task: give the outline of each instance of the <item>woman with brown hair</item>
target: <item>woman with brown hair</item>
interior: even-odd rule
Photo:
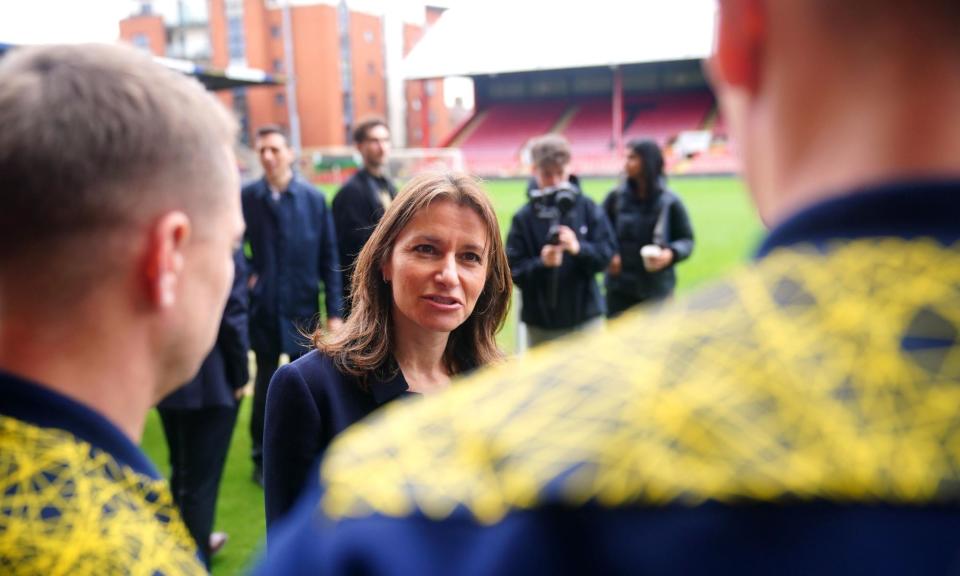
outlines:
[[[502,358],[494,337],[505,321],[512,287],[509,268],[493,206],[475,179],[458,173],[430,173],[415,177],[401,190],[357,258],[351,289],[352,312],[337,333],[315,332],[315,350],[278,370],[269,387],[264,438],[265,465],[264,472],[267,527],[291,508],[309,476],[313,464],[335,436],[383,404],[406,394],[429,394],[447,388],[452,377]]]

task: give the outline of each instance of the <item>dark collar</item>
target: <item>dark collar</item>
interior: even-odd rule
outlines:
[[[292,177],[286,189],[280,192],[283,193],[289,193],[293,195],[297,195],[301,192],[303,184],[299,178],[297,172],[294,172]],[[265,176],[262,176],[259,182],[260,195],[265,198],[270,198],[271,194],[270,185]]]
[[[378,405],[382,405],[403,395],[412,394],[404,377],[401,370],[397,368],[393,377],[385,380],[373,379],[370,385],[371,394]]]
[[[0,405],[0,414],[7,416],[38,427],[63,430],[113,456],[119,463],[130,467],[138,473],[154,479],[161,478],[155,467],[141,450],[113,424],[100,414],[70,398],[17,376],[0,371],[0,390],[4,398]]]
[[[775,249],[800,243],[809,243],[821,246],[832,240],[846,240],[869,237],[932,238],[947,246],[960,240],[960,181],[932,180],[928,181],[898,182],[859,190],[822,202],[800,211],[772,230],[757,252],[757,258],[763,258]]]

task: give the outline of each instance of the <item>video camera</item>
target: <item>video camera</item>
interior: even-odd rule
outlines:
[[[528,198],[532,205],[537,218],[551,221],[548,233],[547,243],[554,245],[559,244],[559,229],[563,218],[574,206],[580,193],[579,189],[569,182],[565,182],[560,185],[538,189],[528,189]]]

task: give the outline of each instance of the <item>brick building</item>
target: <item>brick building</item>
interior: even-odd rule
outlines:
[[[120,22],[120,38],[160,56],[188,59],[217,68],[241,65],[292,78],[296,102],[289,102],[288,86],[241,88],[219,93],[222,100],[235,111],[243,127],[243,140],[249,143],[256,126],[271,123],[290,128],[299,125],[299,144],[304,150],[351,145],[351,127],[358,121],[371,116],[391,118],[396,146],[439,146],[454,127],[444,102],[442,79],[408,82],[402,88],[403,100],[391,111],[388,82],[399,76],[388,71],[388,52],[392,47],[406,55],[444,11],[428,5],[413,19],[388,23],[385,9],[377,10],[377,1],[367,3],[339,1],[283,1],[269,0],[140,0],[138,12]],[[402,25],[401,46],[390,47],[385,40],[387,25]],[[388,6],[389,0],[378,3]]]

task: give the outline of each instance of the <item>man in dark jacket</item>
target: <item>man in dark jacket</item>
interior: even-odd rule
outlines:
[[[570,150],[568,142],[561,136],[551,134],[535,139],[531,148],[536,189],[527,191],[531,200],[515,214],[508,236],[506,247],[514,282],[522,292],[521,318],[527,328],[527,343],[531,347],[576,331],[595,327],[602,323],[604,303],[594,275],[606,268],[615,250],[613,236],[608,222],[594,202],[581,193],[577,178],[569,174]]]
[[[354,261],[397,192],[395,186],[387,177],[384,170],[390,147],[390,134],[386,123],[380,119],[370,119],[359,124],[352,135],[363,162],[363,167],[346,182],[333,199],[332,211],[337,233],[344,299],[343,308],[345,317],[350,311],[350,282]]]
[[[263,178],[244,187],[242,194],[243,211],[247,226],[246,235],[252,254],[250,270],[250,336],[257,363],[251,429],[255,481],[262,482],[262,443],[264,410],[267,388],[283,352],[296,359],[307,350],[307,339],[303,335],[312,332],[314,319],[319,313],[320,282],[323,281],[328,330],[336,330],[341,324],[341,276],[334,224],[323,194],[292,172],[293,152],[280,128],[268,125],[257,132],[256,147],[265,173]]]
[[[618,253],[612,257],[605,279],[608,317],[613,318],[635,304],[666,299],[673,294],[676,283],[675,264],[689,258],[694,246],[693,230],[685,208],[679,197],[665,187],[663,179],[663,158],[659,147],[654,141],[636,140],[629,143],[625,166],[626,180],[609,194],[603,204],[604,211],[611,223],[618,243]],[[650,251],[645,258],[641,253],[645,250]]]
[[[211,555],[226,541],[225,533],[212,533],[219,485],[225,463],[243,389],[249,378],[248,357],[249,345],[245,261],[241,250],[235,254],[235,278],[222,318],[215,346],[205,360],[195,378],[160,402],[158,409],[169,448],[171,471],[171,490],[185,524],[196,542],[208,569]]]

